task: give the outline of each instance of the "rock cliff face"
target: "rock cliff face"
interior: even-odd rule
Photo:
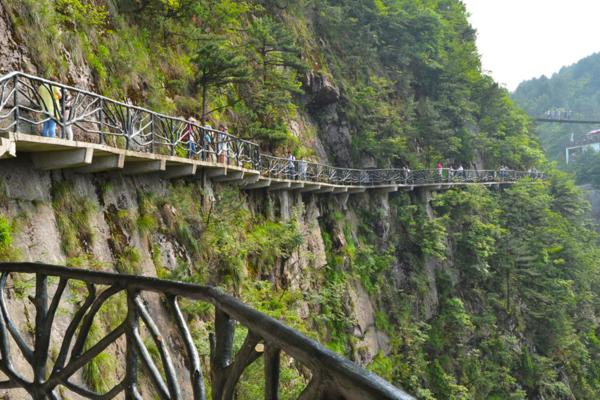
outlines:
[[[57,213],[52,204],[56,187],[67,182],[77,197],[91,199],[97,208],[91,223],[96,237],[87,250],[108,271],[114,272],[119,255],[115,253],[115,240],[123,240],[140,251],[140,272],[146,276],[156,276],[155,255],[159,248],[161,266],[173,271],[186,256],[184,246],[166,235],[158,233],[147,241],[134,229],[116,232],[113,218],[120,212],[140,209],[139,190],[165,195],[170,182],[162,180],[155,174],[126,177],[119,172],[107,172],[95,174],[76,174],[68,169],[42,172],[34,170],[29,154],[19,154],[17,158],[0,161],[0,177],[7,200],[3,207],[3,214],[20,222],[18,231],[14,235],[14,246],[19,249],[24,259],[64,265],[69,260],[61,248],[61,233],[58,227]],[[346,204],[346,212],[342,211],[341,200],[334,195],[303,194],[292,192],[253,191],[247,194],[244,206],[255,215],[259,215],[261,206],[268,199],[274,206],[271,212],[275,218],[289,219],[296,217],[305,238],[305,244],[297,249],[269,279],[289,282],[291,288],[307,289],[325,284],[317,276],[327,264],[327,251],[322,232],[324,207],[328,207],[328,212],[343,212],[347,220],[352,222],[352,232],[344,232],[338,228],[331,230],[332,241],[342,248],[347,246],[346,234],[356,238],[356,226],[361,223],[358,210],[375,207],[383,211],[374,223],[382,241],[387,241],[390,233],[388,194],[375,193],[357,195]],[[389,351],[389,336],[376,328],[374,301],[359,281],[353,281],[347,295],[347,312],[356,322],[349,335],[357,338],[355,361],[364,367],[381,351],[386,355]],[[163,304],[157,296],[146,296],[145,300],[168,342],[179,373],[184,374],[186,364],[177,333],[173,330]],[[26,297],[18,296],[11,279],[8,292],[10,310],[22,335],[32,344],[33,338],[29,330],[34,322],[35,309]],[[53,332],[51,348],[58,348],[74,309],[66,297],[63,315],[58,319]],[[15,363],[29,379],[31,371],[12,342]],[[117,357],[121,366],[124,362],[125,344],[121,341],[109,348],[109,352]],[[0,392],[4,399],[25,399],[29,397],[22,391]],[[224,188],[207,180],[207,199]],[[299,278],[308,273],[316,274],[308,285]],[[398,286],[404,286],[402,269],[399,265],[396,274],[399,280]],[[144,385],[144,398],[153,398],[150,388]],[[64,391],[64,398],[79,399],[76,394]],[[300,305],[298,314],[306,316],[305,305]],[[102,188],[107,182],[111,183],[112,190],[107,191]],[[83,382],[81,370],[74,381]],[[121,378],[124,371],[120,368],[116,378]],[[180,210],[166,210],[176,214]],[[208,355],[202,354],[206,364]],[[183,388],[189,394],[190,387]]]
[[[126,177],[118,171],[84,175],[65,170],[43,172],[35,171],[29,154],[18,154],[18,158],[0,161],[0,179],[7,201],[0,206],[3,215],[19,221],[13,244],[19,250],[24,260],[64,265],[71,261],[63,249],[58,215],[53,205],[56,188],[63,183],[72,187],[76,198],[90,198],[96,209],[90,225],[96,240],[84,245],[86,251],[107,271],[116,272],[121,255],[118,251],[118,242],[139,251],[139,273],[148,276],[157,276],[157,264],[172,272],[191,258],[183,244],[159,230],[150,238],[143,238],[135,227],[125,226],[115,221],[120,213],[135,212],[142,208],[139,190],[165,197],[171,183],[154,174]],[[403,231],[397,224],[392,202],[403,196],[415,203],[419,196],[414,194],[368,192],[347,197],[328,194],[304,194],[293,192],[271,192],[257,190],[245,194],[244,206],[253,216],[282,220],[296,218],[304,237],[304,244],[291,253],[290,257],[274,266],[271,273],[263,278],[273,283],[285,282],[290,289],[299,289],[303,292],[314,291],[327,286],[325,271],[338,255],[360,243],[359,227],[367,226],[377,238],[379,250],[397,246],[391,270],[387,276],[396,292],[413,293],[415,289],[409,280],[414,264],[399,243]],[[292,134],[310,148],[322,162],[342,167],[355,167],[351,147],[352,137],[350,124],[342,118],[340,90],[327,74],[312,71],[301,81],[305,93],[299,99],[305,106],[298,116],[287,122]],[[343,314],[348,323],[345,329],[353,348],[344,350],[358,365],[367,366],[379,354],[388,355],[391,350],[390,338],[377,321],[378,309],[386,297],[368,290],[351,268],[349,259],[345,257],[339,266],[341,273],[350,276],[345,287],[335,287],[341,299],[340,309],[333,311]],[[15,40],[4,5],[0,3],[0,74],[18,70],[33,74],[38,74],[26,48]],[[178,335],[173,329],[161,298],[147,295],[144,299],[168,344],[179,375],[187,377],[186,364]],[[438,307],[435,274],[446,266],[428,258],[425,263],[428,278],[425,293],[413,296],[412,312],[425,320],[432,319]],[[14,280],[24,277],[12,277],[8,289],[10,311],[21,334],[32,345],[31,325],[35,322],[35,309],[26,296],[17,295]],[[68,83],[84,90],[96,91],[90,67],[84,64],[75,65],[66,54],[65,61],[69,66]],[[75,309],[68,297],[62,306],[64,313],[57,319],[52,336],[51,350],[57,348]],[[115,379],[123,378],[125,343],[121,340],[107,349],[119,361]],[[224,187],[207,180],[204,187],[205,201],[210,203]],[[28,379],[32,373],[12,342],[15,364]],[[0,399],[29,399],[23,390],[0,391]],[[303,299],[295,311],[300,318],[309,319],[309,299]],[[142,380],[142,396],[148,400],[156,397],[147,382]],[[377,168],[375,160],[364,156],[359,163],[361,168]],[[81,399],[77,394],[65,390],[61,395],[63,399]],[[185,214],[185,210],[170,209],[162,210],[165,215]],[[81,370],[73,380],[77,383],[86,383]],[[208,345],[203,356],[204,369],[208,370]],[[185,397],[190,398],[190,386],[183,386]],[[263,205],[267,202],[272,204],[267,212]],[[40,134],[34,130],[22,133]],[[428,201],[426,192],[421,197]]]
[[[0,74],[4,74],[10,72],[20,70],[24,72],[36,72],[32,70],[31,71],[32,65],[29,59],[17,43],[14,37],[5,7],[4,3],[0,3]]]

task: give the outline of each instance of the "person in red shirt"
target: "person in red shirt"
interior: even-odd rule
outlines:
[[[197,122],[192,116],[188,120],[189,124],[184,128],[182,135],[181,142],[186,143],[188,148],[187,153],[187,158],[193,158],[195,154],[196,150],[195,143],[193,135],[193,128],[191,124],[195,124]]]

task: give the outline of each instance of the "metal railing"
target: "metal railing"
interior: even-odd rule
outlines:
[[[569,148],[578,146],[582,146],[588,144],[592,144],[599,143],[600,141],[600,135],[595,135],[591,137],[586,137],[578,140],[570,141],[565,144],[564,143],[564,148]]]
[[[299,400],[336,399],[408,400],[414,398],[388,382],[281,322],[250,307],[233,297],[213,287],[195,285],[140,276],[83,270],[38,263],[0,263],[0,356],[0,369],[9,379],[0,383],[0,389],[23,388],[36,400],[59,399],[58,389],[62,386],[85,398],[108,400],[124,392],[126,399],[142,399],[138,386],[139,362],[143,365],[145,375],[161,400],[184,399],[181,382],[185,379],[191,388],[194,400],[205,400],[207,392],[199,354],[178,302],[178,298],[209,303],[215,307],[214,331],[206,339],[210,344],[210,386],[213,400],[233,400],[236,386],[244,370],[260,357],[264,357],[265,400],[278,400],[280,360],[282,351],[310,370],[311,379],[298,398]],[[97,393],[72,381],[73,375],[124,335],[126,345],[124,379],[105,394]],[[34,349],[30,347],[15,325],[8,310],[5,293],[11,290],[6,287],[9,274],[35,274],[35,295],[30,295],[29,299],[35,307],[35,325],[31,330],[34,337]],[[189,377],[178,376],[166,340],[145,305],[144,293],[160,294],[164,299],[174,327],[181,339],[181,351],[185,356]],[[87,289],[87,297],[80,304],[66,330],[61,333],[60,351],[50,351],[50,341],[54,320],[60,307],[63,294],[73,281],[84,282]],[[127,311],[119,325],[87,350],[85,345],[96,316],[109,299],[122,293],[126,293]],[[33,372],[33,379],[28,379],[12,360],[11,337]],[[159,353],[160,364],[156,366],[139,329],[142,321]],[[244,343],[234,357],[233,346],[236,323],[249,328]],[[50,277],[59,277],[55,289]],[[50,288],[54,289],[52,298],[48,297]],[[52,369],[47,368],[51,359],[53,363]]]
[[[424,184],[461,182],[474,183],[497,182],[515,182],[527,176],[544,180],[544,174],[510,171],[503,174],[499,171],[464,171],[458,175],[444,168],[440,178],[436,169],[407,172],[401,169],[386,169],[364,170],[341,168],[299,160],[291,161],[287,159],[261,154],[258,145],[223,132],[178,118],[167,116],[78,89],[19,72],[14,72],[0,78],[0,131],[20,131],[26,123],[37,132],[39,126],[53,121],[60,130],[60,137],[66,140],[73,128],[84,141],[135,151],[175,156],[232,165],[259,171],[262,177],[351,186],[370,186],[392,184],[420,185]],[[43,93],[53,93],[54,88],[60,89],[62,93],[72,95],[64,101],[51,97],[52,104],[46,104]]]
[[[171,117],[75,88],[18,72],[14,72],[0,78],[0,131],[11,131],[18,132],[22,123],[35,127],[52,122],[60,129],[60,138],[67,139],[70,130],[76,129],[86,141],[129,150],[184,157],[217,162],[221,152],[226,153],[226,163],[254,169],[260,157],[259,146],[226,133],[198,125],[180,118]],[[54,88],[60,89],[65,96],[65,101],[49,95],[51,104],[46,104],[44,93],[54,93]]]

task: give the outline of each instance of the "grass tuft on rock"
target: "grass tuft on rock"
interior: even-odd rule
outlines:
[[[93,224],[94,216],[97,210],[97,206],[90,197],[77,195],[71,183],[67,181],[63,181],[54,187],[52,205],[56,214],[57,224],[61,237],[61,248],[65,255],[71,258],[80,254],[90,247],[93,243],[95,239],[95,234]]]

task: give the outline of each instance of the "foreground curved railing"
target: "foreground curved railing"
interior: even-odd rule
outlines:
[[[278,398],[280,356],[282,351],[310,370],[312,378],[298,398],[299,400],[336,399],[408,400],[413,398],[378,376],[362,368],[310,338],[213,287],[195,285],[140,276],[83,270],[38,263],[0,263],[0,319],[0,369],[9,379],[0,383],[0,389],[23,388],[35,399],[60,399],[56,391],[62,386],[88,399],[110,399],[124,392],[126,399],[141,399],[138,387],[138,361],[142,363],[146,375],[161,400],[182,399],[182,376],[177,376],[169,347],[145,305],[144,292],[163,295],[175,329],[182,339],[181,348],[185,350],[189,376],[185,378],[191,385],[194,400],[205,400],[207,391],[198,352],[178,303],[178,298],[210,303],[215,307],[215,332],[205,339],[210,341],[211,391],[213,400],[233,400],[236,385],[244,370],[260,357],[264,356],[265,400],[274,400]],[[106,394],[99,394],[71,381],[72,376],[123,335],[126,340],[126,366],[124,379]],[[5,294],[11,290],[5,287],[11,273],[35,274],[35,296],[28,297],[35,306],[34,348],[30,348],[26,339],[20,334],[9,313]],[[63,341],[58,352],[50,350],[50,341],[54,320],[60,307],[64,291],[75,281],[84,282],[87,289],[87,298],[79,306],[65,332],[61,332]],[[120,325],[90,348],[84,351],[95,316],[108,300],[122,292],[127,296],[127,313]],[[33,379],[27,379],[14,363],[10,337],[14,340],[24,358],[33,370]],[[140,318],[148,331],[160,355],[160,365],[156,365],[140,334]],[[248,328],[248,333],[241,348],[234,357],[233,345],[236,322]],[[49,299],[50,277],[59,277],[53,296]],[[46,368],[50,359],[55,362],[51,370]]]
[[[62,139],[71,138],[73,129],[83,141],[107,145],[129,150],[182,157],[228,164],[259,171],[263,177],[352,186],[370,186],[392,184],[422,185],[426,184],[463,182],[467,183],[514,182],[528,176],[534,179],[545,179],[542,173],[507,171],[463,171],[459,173],[444,169],[440,175],[438,169],[410,171],[398,169],[362,170],[342,168],[298,160],[294,161],[262,154],[257,144],[236,137],[230,134],[199,125],[183,119],[164,115],[88,92],[19,72],[13,72],[0,78],[0,131],[10,131],[19,132],[21,127],[26,124],[37,132],[39,126],[51,121],[57,124]],[[39,90],[52,92],[52,88],[59,88],[70,95],[66,103],[53,98],[52,104],[46,104]]]

